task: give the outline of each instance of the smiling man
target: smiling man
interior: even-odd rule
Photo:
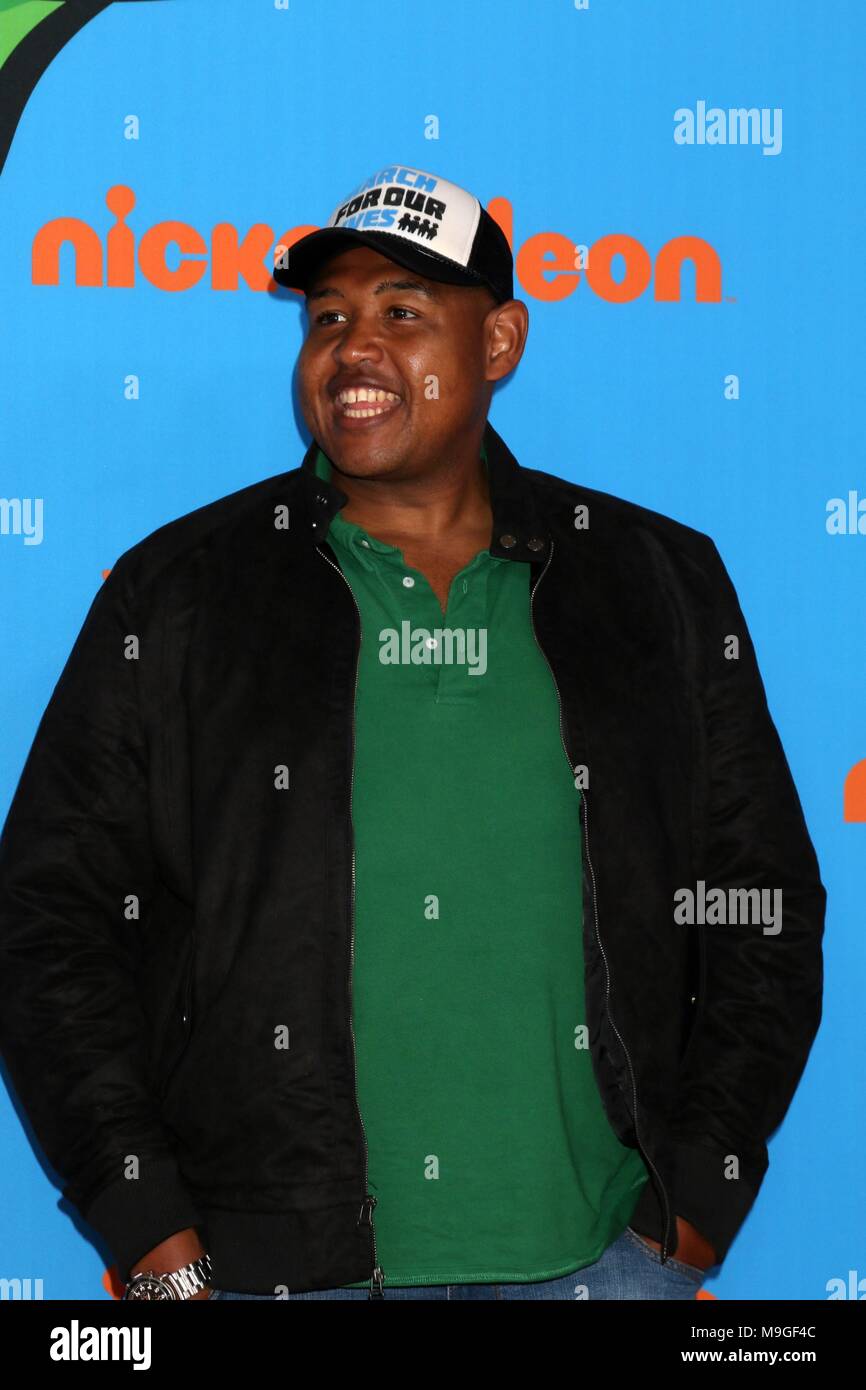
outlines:
[[[303,415],[322,450],[323,477],[330,476],[329,460],[337,462],[348,501],[341,514],[402,553],[405,564],[421,572],[446,615],[450,582],[489,542],[492,519],[480,449],[493,383],[512,371],[520,357],[528,325],[525,305],[513,300],[501,308],[490,328],[495,336],[488,345],[487,316],[496,298],[486,286],[460,287],[398,272],[395,263],[375,249],[362,245],[328,257],[307,291],[308,332],[298,362]],[[433,629],[412,641],[419,659],[430,656]],[[474,637],[486,647],[486,627],[466,633],[471,648]],[[380,651],[382,661],[405,657],[405,641],[389,656]],[[485,672],[469,650],[469,674]],[[400,614],[400,630],[412,640],[409,621]],[[380,338],[382,347],[370,354],[370,338]],[[434,645],[433,660],[446,658]],[[389,640],[398,629],[385,629]]]
[[[69,1196],[113,1249],[128,1298],[693,1299],[709,1267],[722,1261],[755,1200],[768,1164],[767,1141],[789,1107],[820,1020],[825,890],[735,591],[711,538],[659,514],[559,477],[567,457],[519,463],[488,420],[493,388],[518,368],[529,331],[505,236],[471,193],[430,173],[394,164],[370,177],[275,267],[275,279],[306,294],[298,389],[311,441],[301,465],[164,526],[120,557],[94,603],[37,734],[0,843],[0,1040],[16,1085]],[[774,888],[782,905],[781,930],[734,916],[684,925],[676,904],[695,883],[728,893]]]
[[[512,299],[498,306],[493,292],[480,282],[460,286],[405,272],[382,252],[362,244],[328,257],[307,292],[308,329],[299,360],[300,400],[306,422],[328,462],[337,466],[348,501],[340,515],[362,527],[372,527],[378,539],[402,550],[407,566],[422,571],[445,612],[451,579],[489,543],[492,519],[487,485],[480,452],[493,384],[513,371],[521,357],[529,323],[525,304]],[[442,273],[427,255],[427,269]]]

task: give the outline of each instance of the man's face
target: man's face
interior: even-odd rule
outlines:
[[[469,428],[486,419],[492,382],[517,363],[495,360],[497,314],[493,295],[486,289],[439,283],[400,266],[370,247],[356,246],[329,259],[308,287],[307,302],[308,329],[298,362],[301,406],[308,428],[336,467],[352,477],[416,476],[447,456]]]

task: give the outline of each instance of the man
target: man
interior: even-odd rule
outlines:
[[[113,1249],[129,1298],[574,1298],[694,1298],[707,1269],[725,1258],[767,1171],[767,1140],[786,1114],[821,1018],[824,887],[735,592],[711,539],[660,514],[562,480],[543,457],[521,467],[487,420],[493,387],[518,367],[529,328],[505,236],[470,193],[426,172],[395,164],[374,174],[278,264],[274,278],[306,293],[307,330],[299,362],[300,403],[313,440],[301,465],[164,526],[121,556],[95,600],[35,738],[0,844],[0,1041],[15,1083],[68,1196]]]

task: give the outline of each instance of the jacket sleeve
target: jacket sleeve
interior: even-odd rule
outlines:
[[[823,979],[822,943],[826,894],[789,766],[769,710],[753,646],[734,587],[714,544],[707,536],[710,604],[704,638],[699,724],[695,840],[695,875],[710,889],[748,888],[766,889],[766,906],[781,901],[780,929],[742,913],[740,923],[680,925],[679,929],[701,933],[701,979],[697,1013],[681,1065],[672,1125],[675,1165],[674,1208],[712,1243],[721,1262],[755,1199],[768,1166],[767,1140],[782,1122],[802,1074],[821,1019]],[[650,1233],[652,1196],[644,1190],[634,1224]],[[738,659],[725,654],[731,636],[739,640]]]
[[[130,640],[138,635],[130,597],[126,558],[122,556],[98,590],[37,730],[0,838],[0,1047],[16,1092],[50,1163],[63,1180],[63,1194],[109,1244],[124,1283],[134,1262],[176,1231],[201,1224],[201,1216],[183,1182],[148,1079],[147,1028],[136,986],[140,923],[129,910],[133,894],[144,910],[153,876],[149,839],[146,742],[138,712],[136,662]]]

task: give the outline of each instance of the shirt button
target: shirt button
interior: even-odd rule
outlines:
[[[403,585],[408,588],[410,588],[414,586],[415,581],[413,577],[409,575],[403,576]]]
[[[502,546],[507,549],[513,548],[517,544],[516,537],[508,533],[502,535],[499,539]]]
[[[360,543],[368,549],[370,544],[367,539],[361,538]]]
[[[437,639],[430,637],[426,641],[425,645],[429,648],[435,648],[439,645]]]

